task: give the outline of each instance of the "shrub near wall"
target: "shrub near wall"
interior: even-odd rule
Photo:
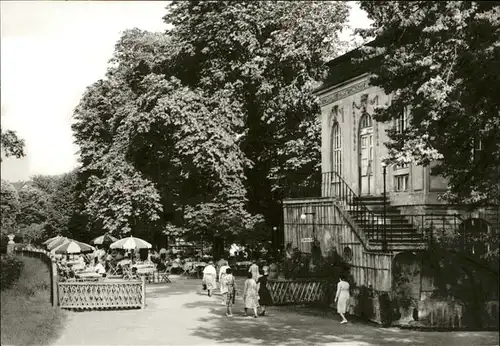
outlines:
[[[3,290],[12,286],[12,284],[18,280],[22,271],[24,263],[20,259],[13,255],[0,255],[0,289]]]

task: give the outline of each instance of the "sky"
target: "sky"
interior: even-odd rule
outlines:
[[[103,77],[117,41],[124,30],[136,27],[144,30],[163,31],[167,28],[162,20],[168,1],[0,1],[1,22],[1,72],[0,77],[1,99],[1,128],[14,130],[25,141],[26,158],[4,158],[1,164],[1,178],[11,181],[27,180],[34,174],[59,174],[71,171],[78,163],[77,149],[71,132],[72,114],[87,86]],[[365,13],[353,1],[349,24],[353,27],[366,27],[369,23]]]

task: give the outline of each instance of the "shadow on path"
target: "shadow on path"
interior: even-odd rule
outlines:
[[[446,333],[410,331],[393,328],[386,328],[354,322],[340,326],[338,316],[329,314],[328,316],[312,309],[303,309],[296,307],[270,307],[265,317],[254,318],[243,316],[243,303],[241,295],[237,296],[236,304],[233,308],[234,317],[225,317],[226,307],[221,304],[221,298],[219,294],[209,298],[206,291],[202,291],[200,280],[178,279],[172,283],[147,285],[146,308],[138,310],[116,311],[91,311],[79,313],[69,313],[70,317],[60,338],[56,341],[56,345],[246,345],[344,345],[348,346],[397,345],[448,345],[455,346],[498,345],[498,333]]]
[[[191,329],[191,335],[219,344],[280,345],[302,345],[335,344],[348,346],[397,345],[451,345],[455,346],[490,345],[498,345],[498,340],[493,334],[449,333],[411,331],[394,328],[383,328],[373,324],[355,321],[345,325],[340,325],[340,318],[336,315],[327,316],[310,308],[302,310],[297,307],[271,307],[266,310],[271,314],[257,318],[243,316],[243,305],[240,297],[233,308],[233,317],[225,317],[226,308],[219,303],[219,299],[215,298],[211,300],[198,300],[183,304],[181,308],[194,309],[207,309],[207,316],[197,319],[196,327]]]

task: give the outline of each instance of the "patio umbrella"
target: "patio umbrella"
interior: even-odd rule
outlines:
[[[108,233],[105,233],[105,234],[94,239],[93,239],[91,243],[95,244],[93,245],[98,245],[111,244],[117,241],[118,239],[112,236]]]
[[[51,238],[50,238],[43,242],[42,244],[46,245],[50,243],[55,240],[62,238],[65,238],[59,235],[56,236]]]
[[[124,249],[129,250],[144,249],[148,249],[152,247],[152,245],[144,240],[134,237],[130,236],[119,240],[111,244],[110,247],[112,249]]]
[[[70,239],[66,237],[61,237],[58,239],[56,239],[47,244],[46,246],[48,250],[51,250],[71,240],[72,239]]]
[[[69,239],[68,241],[52,249],[51,252],[58,254],[66,254],[83,253],[87,253],[92,252],[96,249],[94,247],[85,243],[74,240]]]

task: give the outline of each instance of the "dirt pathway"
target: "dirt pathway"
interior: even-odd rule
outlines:
[[[66,328],[54,345],[244,345],[339,345],[360,346],[383,345],[441,345],[460,346],[499,345],[499,335],[495,332],[421,332],[378,327],[359,323],[339,324],[340,318],[331,315],[325,316],[304,309],[280,307],[271,307],[268,316],[255,319],[242,316],[242,299],[238,297],[233,319],[225,317],[225,307],[221,305],[219,296],[210,298],[203,292],[199,280],[175,279],[173,283],[166,285],[147,285],[147,307],[142,310],[112,311],[70,312]]]

